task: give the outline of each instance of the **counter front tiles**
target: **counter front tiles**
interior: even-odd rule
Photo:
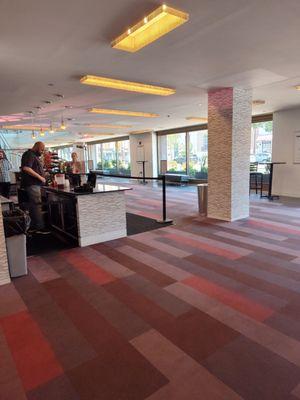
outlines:
[[[74,207],[76,207],[77,237],[80,248],[81,247],[116,239],[127,236],[126,215],[125,191],[132,188],[115,185],[97,184],[92,193],[77,193],[68,188],[62,189],[50,188],[45,188],[49,203],[61,202],[62,208],[64,201],[73,201]],[[67,228],[62,222],[63,230]],[[61,215],[65,212],[61,210]]]

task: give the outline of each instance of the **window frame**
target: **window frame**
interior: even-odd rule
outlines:
[[[186,173],[189,177],[189,180],[196,181],[198,180],[189,176],[189,171],[190,167],[189,167],[190,145],[189,147],[190,139],[189,133],[191,132],[205,130],[208,132],[208,123],[204,123],[206,124],[201,124],[170,129],[156,131],[157,139],[157,169],[161,175],[160,166],[160,158],[159,137],[179,133],[185,133],[186,151]],[[273,116],[272,112],[267,114],[264,114],[252,116],[251,126],[253,123],[273,121]]]

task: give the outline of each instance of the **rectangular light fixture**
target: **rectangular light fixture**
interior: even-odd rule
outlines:
[[[198,122],[205,123],[209,122],[208,121],[208,119],[207,118],[197,117],[187,117],[186,120]]]
[[[85,132],[81,134],[83,135],[81,136],[85,137],[89,137],[104,136],[113,136],[116,134],[112,133],[99,133],[89,132]]]
[[[188,21],[189,17],[189,14],[167,6],[168,5],[162,5],[145,17],[135,25],[131,27],[125,32],[113,41],[111,45],[113,48],[130,52],[135,52],[155,41],[173,30]]]
[[[129,111],[119,110],[107,109],[103,109],[93,108],[89,110],[89,112],[98,114],[117,115],[128,116],[137,117],[152,118],[159,117],[159,114],[141,112]]]
[[[25,130],[23,131],[30,130],[40,130],[41,128],[45,130],[47,130],[49,129],[49,125],[7,125],[2,127],[4,128],[2,129],[11,130],[21,130],[19,131]]]
[[[133,126],[131,125],[122,125],[104,124],[87,124],[86,127],[90,128],[94,128],[99,129],[97,128],[112,129],[125,129],[130,128]]]
[[[174,89],[156,86],[134,82],[129,81],[125,81],[103,77],[90,75],[86,75],[80,79],[80,82],[87,85],[104,87],[109,88],[115,89],[135,92],[163,96],[168,96],[176,93]]]
[[[143,130],[138,130],[129,132],[129,134],[131,134],[135,135],[148,133],[153,132],[153,129],[145,129]]]

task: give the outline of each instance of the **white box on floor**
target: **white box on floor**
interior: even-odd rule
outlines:
[[[7,237],[6,240],[7,254],[9,270],[11,278],[19,277],[22,276],[27,275],[27,263],[26,240],[26,236],[23,234]]]

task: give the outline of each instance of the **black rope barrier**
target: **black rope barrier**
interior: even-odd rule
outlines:
[[[162,220],[158,220],[157,222],[164,223],[170,223],[174,222],[172,220],[167,218],[167,209],[166,202],[167,198],[166,193],[166,178],[164,174],[160,177],[138,177],[126,175],[110,174],[105,174],[96,170],[91,170],[90,172],[95,174],[96,175],[106,177],[115,178],[128,179],[139,180],[143,179],[143,183],[145,180],[160,181],[162,182]]]

